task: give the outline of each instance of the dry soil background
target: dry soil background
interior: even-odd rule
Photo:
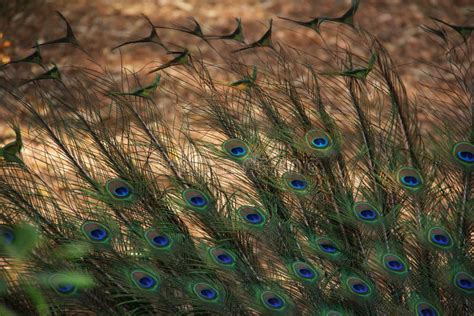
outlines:
[[[0,63],[29,54],[35,41],[46,41],[64,33],[64,24],[53,12],[57,10],[63,13],[71,23],[79,40],[94,59],[114,70],[120,67],[120,54],[111,52],[110,48],[130,38],[145,36],[149,31],[148,25],[140,15],[144,13],[155,23],[160,25],[183,24],[189,23],[188,17],[193,16],[203,25],[205,32],[220,33],[228,32],[234,28],[234,17],[242,18],[247,41],[255,40],[264,31],[270,18],[274,18],[275,23],[275,35],[289,44],[305,45],[304,37],[313,31],[302,29],[300,36],[284,37],[277,27],[286,23],[275,18],[279,16],[285,16],[302,19],[323,15],[328,16],[338,16],[350,6],[350,0],[238,0],[136,0],[132,1],[112,0],[39,0],[35,1],[21,0],[16,1],[0,0]],[[415,84],[421,78],[423,68],[414,66],[417,60],[428,60],[434,62],[441,58],[439,49],[418,26],[429,23],[429,16],[433,16],[455,24],[472,23],[474,12],[474,2],[467,0],[362,0],[357,17],[357,23],[377,36],[384,44],[391,54],[407,86],[409,92],[414,90]],[[133,48],[123,50],[123,63],[129,68],[137,69],[143,66],[144,59],[152,56],[158,61],[168,58],[150,45],[140,45]],[[80,63],[82,53],[64,45],[46,48],[42,51],[47,60],[55,61],[58,65]],[[4,139],[4,132],[10,130],[4,122],[10,120],[4,112],[0,112],[0,144]],[[170,40],[178,42],[187,35],[174,32]]]

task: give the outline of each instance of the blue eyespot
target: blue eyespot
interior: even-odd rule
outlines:
[[[81,226],[81,230],[89,240],[89,241],[96,242],[100,242],[104,243],[108,241],[110,234],[108,230],[105,226],[98,222],[94,221],[85,221]]]
[[[182,196],[186,202],[188,206],[188,207],[193,208],[199,211],[203,211],[207,210],[209,205],[209,201],[208,197],[204,193],[199,190],[195,189],[187,189],[182,192]]]
[[[75,290],[75,286],[73,284],[67,283],[62,283],[58,284],[57,288],[56,288],[58,292],[65,294],[67,294],[71,293]]]
[[[359,213],[362,218],[366,220],[372,220],[376,219],[377,215],[377,213],[372,210],[367,209],[369,210],[364,210]]]
[[[240,206],[238,210],[238,214],[248,225],[252,225],[259,226],[265,222],[265,216],[261,214],[257,207],[251,206]]]
[[[196,296],[202,300],[207,301],[217,301],[219,297],[219,293],[215,288],[210,285],[206,283],[195,283],[192,288],[192,290]]]
[[[316,247],[314,247],[316,251],[320,252],[324,255],[332,260],[340,259],[343,254],[340,249],[340,245],[339,245],[335,242],[329,238],[325,237],[318,237],[311,243]]]
[[[459,158],[461,160],[468,163],[473,163],[474,161],[474,154],[473,152],[463,151],[459,151],[457,155]]]
[[[221,267],[229,268],[233,267],[236,260],[234,256],[235,256],[232,252],[218,246],[214,247],[210,247],[208,251],[213,261],[219,265]]]
[[[114,192],[117,197],[125,197],[129,195],[130,193],[130,192],[129,188],[125,187],[119,187],[115,189]]]
[[[414,176],[403,176],[402,179],[403,184],[407,185],[408,186],[413,187],[417,186],[420,182],[419,183],[419,179]]]
[[[233,147],[230,151],[232,155],[236,157],[240,157],[244,156],[247,152],[245,148],[240,146],[236,146],[238,147]]]
[[[298,271],[301,276],[305,278],[310,278],[314,277],[314,272],[309,269],[305,268],[303,268]]]
[[[418,316],[436,316],[439,314],[436,308],[435,308],[430,304],[426,302],[420,302],[422,303],[418,303],[416,307],[417,313]]]
[[[302,261],[296,261],[292,263],[290,267],[292,272],[296,276],[299,281],[306,282],[313,282],[317,280],[318,276],[318,271],[316,270],[308,264]]]
[[[279,308],[283,305],[283,301],[280,298],[276,297],[272,297],[272,298],[267,299],[267,303],[274,308]]]
[[[13,242],[15,238],[14,233],[10,230],[5,229],[2,233],[3,240],[3,244],[7,245],[11,245]]]
[[[448,232],[441,227],[434,227],[429,230],[428,235],[428,241],[433,245],[440,249],[445,250],[451,249],[454,243],[452,238]]]
[[[243,141],[239,139],[227,139],[222,145],[222,149],[230,156],[234,158],[239,161],[244,160],[246,157],[250,152],[249,146]]]
[[[161,251],[166,250],[171,248],[171,244],[173,243],[173,239],[168,235],[164,233],[157,229],[152,228],[152,229],[147,230],[144,235],[144,236],[146,240],[149,244],[151,246],[155,249],[157,249]]]
[[[215,290],[211,289],[204,289],[200,291],[201,295],[207,299],[213,299],[217,296],[217,292]]]
[[[473,278],[470,274],[466,272],[460,271],[454,276],[455,284],[458,288],[470,294],[472,294],[474,289],[474,285]]]
[[[350,278],[346,279],[345,283],[349,290],[354,294],[361,297],[368,297],[371,295],[372,291],[371,287],[365,281],[358,277],[348,277]]]
[[[105,186],[108,192],[114,199],[122,201],[132,201],[137,197],[133,194],[133,190],[131,186],[124,180],[120,179],[116,178],[118,179],[113,179],[108,181]]]
[[[151,275],[150,273],[146,272],[143,270],[136,270],[132,272],[131,276],[133,281],[138,288],[149,291],[151,290],[154,291],[158,289],[159,287],[159,280],[160,280],[158,276]]]
[[[217,258],[221,263],[225,264],[229,264],[233,262],[233,258],[229,255],[224,253],[219,255],[218,254]]]
[[[306,188],[307,186],[307,182],[303,180],[297,179],[296,179],[290,182],[292,188],[296,189],[297,190],[302,190]]]
[[[200,207],[205,205],[206,204],[206,200],[203,197],[197,196],[196,197],[192,197],[190,200],[192,205]]]
[[[395,260],[390,260],[392,261],[388,261],[387,264],[386,264],[389,269],[397,271],[400,271],[404,269],[404,264],[400,262]]]
[[[424,308],[420,310],[419,313],[420,316],[436,316],[437,314],[435,310],[430,308]]]
[[[337,248],[334,246],[330,244],[320,244],[321,249],[325,252],[328,253],[335,253],[337,252]]]
[[[381,217],[381,216],[376,207],[367,202],[358,202],[354,204],[353,209],[354,214],[356,215],[359,220],[363,222],[372,224],[373,223],[377,223],[379,218]]]
[[[152,287],[156,284],[156,282],[153,278],[146,276],[139,279],[139,283],[143,288],[148,289]]]
[[[167,247],[165,246],[169,245],[170,241],[168,237],[164,235],[158,235],[154,237],[153,236],[153,240],[152,238],[154,244],[159,247]]]
[[[407,265],[402,258],[395,254],[389,253],[388,253],[383,256],[383,260],[382,262],[384,266],[392,275],[394,274],[400,277],[404,277],[408,275],[408,270]]]
[[[407,191],[415,192],[422,188],[423,186],[424,181],[420,173],[417,169],[410,167],[403,167],[405,168],[401,168],[398,172],[398,180],[404,189],[409,190]]]
[[[309,190],[308,191],[309,184],[306,178],[301,174],[293,172],[287,172],[282,175],[282,177],[285,183],[289,188],[293,190],[293,193],[300,194],[307,194]]]
[[[329,134],[322,130],[316,129],[307,132],[305,136],[306,145],[308,146],[312,153],[321,156],[326,156],[330,155],[335,152],[336,148],[335,144],[333,140]]]
[[[315,146],[313,147],[320,148],[324,148],[328,146],[329,142],[327,138],[325,137],[317,137],[319,138],[315,138],[310,142]]]
[[[250,213],[245,216],[246,219],[253,224],[257,224],[262,222],[263,219],[261,215],[257,213]]]
[[[459,279],[457,282],[458,285],[462,288],[467,290],[471,290],[474,289],[474,282],[473,284],[472,280],[466,279]]]
[[[57,293],[63,295],[70,295],[76,292],[77,288],[75,284],[70,281],[70,277],[68,275],[64,274],[57,273],[52,275],[48,278],[48,282],[52,289]]]
[[[105,239],[107,236],[107,232],[106,230],[97,228],[97,229],[92,230],[90,233],[91,238],[97,241],[101,241]]]
[[[351,285],[352,290],[357,293],[360,294],[364,294],[368,292],[369,290],[369,288],[364,284],[360,283],[356,283],[356,284]]]
[[[266,291],[262,293],[260,297],[261,301],[268,309],[273,310],[282,310],[286,307],[286,303],[284,299],[277,294],[272,291]]]
[[[448,245],[449,243],[449,239],[448,237],[444,235],[434,234],[432,237],[433,242],[440,245]]]
[[[457,143],[453,146],[452,153],[452,154],[456,161],[465,167],[471,168],[473,167],[474,159],[474,144],[464,141],[462,141]]]
[[[437,314],[431,309],[427,308],[420,310],[420,315],[425,316],[434,316]]]

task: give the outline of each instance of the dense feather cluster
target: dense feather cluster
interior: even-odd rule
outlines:
[[[473,221],[472,174],[474,170],[474,135],[472,27],[455,26],[436,19],[436,26],[423,26],[447,55],[446,65],[432,66],[432,79],[418,97],[410,99],[383,45],[353,21],[360,1],[354,0],[350,9],[339,17],[318,17],[306,22],[287,17],[280,24],[290,34],[304,27],[315,30],[314,50],[309,53],[272,39],[273,21],[259,39],[246,45],[241,20],[230,34],[208,35],[194,18],[192,27],[157,26],[146,17],[151,29],[149,36],[117,45],[113,50],[133,50],[133,45],[151,43],[161,52],[173,55],[168,62],[146,68],[148,85],[139,85],[138,74],[124,69],[119,76],[99,67],[84,68],[46,65],[39,51],[62,42],[84,50],[65,17],[67,32],[64,37],[35,45],[35,53],[1,67],[0,93],[3,106],[17,115],[21,124],[13,124],[16,140],[0,148],[0,315],[60,314],[155,315],[183,314],[202,315],[468,315],[473,314]],[[199,41],[193,48],[161,41],[158,32],[183,32]],[[41,74],[20,81],[12,75],[15,66],[29,62],[43,67]],[[171,99],[177,119],[170,120],[163,105]],[[211,50],[213,57],[202,57],[200,44]],[[419,122],[419,108],[429,115],[429,119]]]

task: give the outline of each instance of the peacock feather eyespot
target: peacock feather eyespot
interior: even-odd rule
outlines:
[[[473,168],[474,166],[474,145],[468,142],[466,142],[462,141],[457,143],[453,146],[452,153],[453,156],[455,161],[465,167],[469,168]]]
[[[328,238],[324,237],[318,237],[314,242],[317,248],[316,249],[321,253],[330,258],[335,259],[339,258],[342,254],[338,245],[332,240]]]
[[[365,202],[356,202],[353,207],[353,211],[358,220],[368,224],[372,224],[380,222],[381,216],[378,210],[374,206],[369,203]]]
[[[310,150],[320,155],[326,156],[330,154],[334,151],[334,144],[333,140],[329,134],[322,130],[315,129],[307,132],[305,136],[306,143]]]
[[[137,288],[148,291],[155,291],[158,289],[159,285],[159,279],[158,277],[147,272],[142,270],[133,270],[130,275],[131,279]]]
[[[97,222],[93,221],[85,221],[81,226],[81,230],[86,237],[87,237],[89,241],[97,243],[106,243],[110,241],[111,235],[108,229],[103,225]]]
[[[208,209],[209,205],[209,200],[208,196],[199,190],[195,189],[187,189],[182,192],[182,196],[185,201],[186,204],[189,208],[200,211],[204,211]]]
[[[108,180],[105,186],[107,192],[114,200],[118,201],[131,202],[135,200],[136,196],[135,192],[133,188],[129,183],[122,179],[116,179]]]
[[[298,279],[301,281],[306,282],[311,282],[311,283],[317,280],[319,276],[319,274],[317,270],[312,267],[308,264],[300,261],[296,261],[291,264],[291,270],[293,275]]]
[[[77,292],[77,288],[74,283],[70,281],[68,276],[64,274],[60,274],[58,273],[50,276],[48,281],[52,289],[57,293],[61,295],[72,295],[76,293]]]
[[[453,246],[453,240],[451,236],[446,230],[441,227],[432,227],[428,232],[428,241],[434,246],[439,249],[446,250],[451,249]]]
[[[208,250],[208,254],[214,263],[221,267],[226,268],[231,268],[235,267],[236,263],[236,255],[233,253],[229,251],[219,247],[210,247]]]
[[[238,214],[241,219],[248,225],[255,227],[262,227],[264,226],[266,221],[266,217],[257,207],[249,206],[241,206],[237,211]]]
[[[9,246],[13,244],[15,240],[15,234],[13,230],[10,226],[6,225],[0,224],[0,245],[7,246]]]
[[[283,179],[287,187],[293,192],[299,194],[307,194],[310,188],[310,185],[306,178],[302,175],[297,173],[289,172],[288,172],[283,175]]]
[[[325,148],[329,145],[329,141],[327,137],[320,137],[312,139],[311,143],[314,147],[319,148]]]
[[[397,178],[400,183],[401,186],[407,190],[414,192],[418,191],[419,190],[423,187],[424,183],[424,181],[421,175],[418,170],[415,169],[410,167],[404,167],[406,168],[401,168],[398,172]]]
[[[398,256],[394,254],[385,254],[382,259],[382,263],[385,270],[391,273],[399,276],[403,276],[407,274],[408,272],[407,264],[403,259]]]
[[[156,229],[150,229],[146,231],[144,235],[149,245],[156,249],[163,250],[167,250],[171,248],[173,244],[173,240],[169,235],[159,231]]]
[[[454,286],[458,289],[468,294],[473,294],[474,292],[474,281],[472,275],[466,272],[460,271],[455,274],[453,280],[454,278]]]
[[[250,151],[249,146],[243,141],[238,139],[229,139],[223,143],[222,146],[223,151],[232,159],[240,161],[242,161],[249,157]]]
[[[215,302],[219,300],[220,299],[219,292],[218,290],[209,284],[202,282],[200,283],[196,283],[192,288],[195,295],[200,299],[207,302]]]
[[[372,289],[370,285],[359,277],[350,277],[346,280],[346,284],[350,292],[355,295],[359,297],[369,297],[372,293]]]
[[[436,316],[440,315],[437,309],[432,305],[426,302],[421,302],[416,305],[416,311],[418,316]]]
[[[272,291],[265,291],[260,294],[260,299],[263,305],[268,309],[273,310],[280,311],[286,308],[287,306],[285,299],[276,293]]]
[[[72,293],[75,289],[75,286],[70,283],[60,283],[62,284],[58,284],[57,288],[56,288],[58,292],[62,293],[63,294],[68,294]]]

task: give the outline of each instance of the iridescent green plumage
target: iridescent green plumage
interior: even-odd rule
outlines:
[[[29,55],[25,57],[19,59],[13,60],[5,64],[0,66],[1,67],[12,64],[21,63],[31,63],[39,65],[43,67],[44,67],[43,63],[43,59],[41,54],[39,45],[38,44],[34,47],[35,51]]]
[[[85,52],[84,50],[79,43],[74,33],[70,24],[61,12],[57,11],[56,12],[61,19],[62,19],[66,26],[66,32],[65,36],[52,40],[37,44],[37,47],[56,44],[70,44],[79,49]]]
[[[116,92],[112,92],[111,94],[120,96],[127,95],[140,97],[147,98],[151,96],[156,90],[158,87],[160,83],[161,75],[158,74],[155,78],[153,82],[149,85],[142,88],[139,88],[132,92],[128,92],[126,93],[124,92],[120,93]]]
[[[455,31],[462,37],[464,41],[467,41],[474,30],[474,26],[462,26],[450,24],[443,21],[437,18],[432,18],[433,20],[443,24],[449,27]]]
[[[151,30],[149,35],[140,39],[127,41],[112,48],[112,50],[114,50],[124,46],[132,44],[147,43],[153,43],[158,45],[165,49],[168,52],[168,48],[164,45],[156,31],[154,24],[151,21],[146,15],[143,15],[147,22],[150,26]]]
[[[243,90],[248,89],[254,86],[256,81],[257,75],[257,68],[255,67],[253,67],[253,71],[251,76],[246,76],[242,79],[232,82],[228,84],[231,88],[232,87]]]
[[[239,52],[244,51],[249,49],[265,47],[273,48],[272,39],[272,19],[270,19],[269,26],[266,32],[257,40],[256,41],[246,45],[243,47],[233,51],[234,52]]]
[[[278,17],[281,19],[292,22],[298,25],[299,25],[312,29],[318,33],[320,33],[320,25],[324,22],[326,18],[324,17],[317,17],[307,21],[300,21],[284,17]]]
[[[241,20],[240,18],[236,18],[237,25],[233,32],[230,33],[226,35],[206,35],[205,38],[209,40],[219,40],[217,39],[224,40],[233,40],[244,43],[245,42]]]
[[[190,54],[189,50],[185,49],[183,51],[179,52],[168,52],[171,54],[178,54],[176,57],[169,61],[155,68],[148,72],[150,74],[167,68],[170,67],[178,65],[188,65],[190,62]]]
[[[19,126],[14,125],[13,129],[15,133],[15,140],[5,145],[1,148],[0,149],[0,157],[1,157],[7,162],[17,163],[21,165],[25,164],[24,163],[19,156],[23,147],[23,144],[21,135],[21,131],[19,127]]]
[[[25,85],[29,83],[44,80],[56,80],[61,81],[61,74],[58,67],[55,64],[54,66],[45,72],[31,79],[25,81],[21,83],[21,85]]]
[[[200,25],[195,18],[191,17],[189,19],[193,22],[194,26],[193,28],[181,27],[173,27],[159,26],[155,25],[154,27],[156,28],[174,30],[181,32],[187,33],[193,35],[202,39],[205,39],[202,29]]]
[[[354,17],[358,9],[360,1],[358,0],[352,0],[351,2],[351,6],[344,14],[339,17],[327,17],[322,21],[328,21],[340,23],[348,25],[354,27]]]
[[[365,79],[372,70],[377,59],[377,55],[374,53],[372,53],[366,67],[358,68],[352,68],[342,71],[339,72],[325,73],[327,75],[337,75],[347,77],[351,77],[357,79]]]

